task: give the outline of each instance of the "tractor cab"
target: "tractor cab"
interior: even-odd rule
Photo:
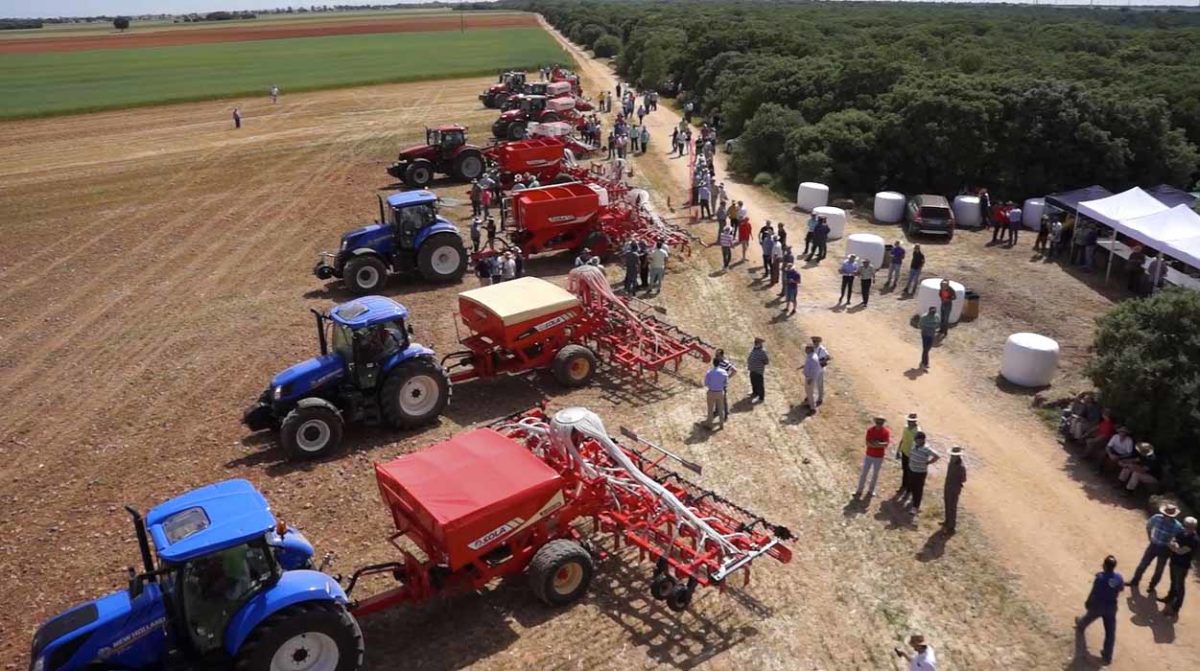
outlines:
[[[330,312],[327,318],[329,324],[331,352],[339,356],[348,373],[352,385],[363,391],[372,391],[378,386],[381,368],[392,356],[408,349],[411,327],[406,326],[408,311],[405,307],[385,297],[370,296],[339,305]],[[319,323],[320,334],[324,352],[324,323]]]
[[[530,95],[547,95],[547,88],[549,84],[548,82],[537,82],[528,84],[524,88],[524,93]]]
[[[530,95],[521,97],[519,104],[519,109],[527,116],[531,118],[541,113],[546,107],[548,98],[544,95]]]
[[[466,144],[466,127],[457,125],[434,128],[426,128],[426,144],[431,147],[436,147],[445,157],[458,148]]]
[[[386,198],[379,196],[381,222],[391,228],[395,235],[397,250],[411,250],[416,246],[416,242],[422,231],[439,221],[437,203],[437,197],[429,191],[411,191],[394,194]]]

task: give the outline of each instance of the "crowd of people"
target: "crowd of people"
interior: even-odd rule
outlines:
[[[1115,473],[1126,495],[1131,495],[1141,487],[1153,488],[1163,479],[1163,465],[1158,458],[1153,445],[1148,442],[1135,440],[1129,428],[1119,423],[1109,408],[1103,406],[1092,392],[1081,392],[1062,413],[1059,428],[1064,441],[1079,447],[1084,458],[1094,460],[1100,473]]]

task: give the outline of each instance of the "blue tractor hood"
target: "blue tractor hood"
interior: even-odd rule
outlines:
[[[39,628],[33,639],[32,656],[54,660],[54,668],[47,664],[46,668],[78,669],[89,668],[99,658],[118,667],[143,668],[161,661],[166,635],[166,615],[158,585],[150,583],[135,602],[126,590],[111,593],[93,601],[78,605],[48,621]]]
[[[270,384],[275,401],[288,401],[310,395],[321,388],[338,381],[344,375],[346,368],[342,355],[336,352],[311,358],[291,366],[273,377]]]
[[[374,223],[346,232],[342,237],[342,251],[352,252],[358,249],[370,249],[382,254],[388,254],[393,251],[394,243],[394,237],[392,227],[386,224]]]

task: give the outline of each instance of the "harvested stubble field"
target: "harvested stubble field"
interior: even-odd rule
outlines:
[[[969,273],[986,297],[984,318],[959,328],[935,354],[933,373],[910,381],[903,374],[918,356],[904,301],[881,295],[864,311],[832,311],[836,278],[828,266],[806,271],[801,314],[785,321],[748,263],[721,274],[717,251],[697,245],[691,257],[673,260],[661,302],[674,322],[743,358],[753,333],[766,334],[773,358],[766,403],[755,407],[740,400],[745,381],[736,381],[732,420],[714,435],[696,426],[704,404],[695,364],[653,386],[638,386],[610,372],[589,389],[565,393],[542,375],[460,385],[442,423],[412,434],[357,428],[347,434],[349,450],[321,463],[290,465],[264,437],[246,436],[237,419],[273,372],[316,351],[309,308],[325,308],[348,296],[309,275],[317,251],[335,246],[338,234],[375,213],[374,194],[391,186],[383,168],[428,123],[461,120],[481,132],[495,115],[479,109],[475,97],[489,78],[287,95],[277,107],[261,99],[193,104],[0,124],[0,198],[6,212],[0,231],[9,248],[0,266],[0,392],[7,401],[0,413],[0,572],[7,580],[0,616],[0,657],[23,667],[30,633],[44,616],[122,583],[122,568],[137,558],[122,503],[144,507],[194,486],[227,477],[248,477],[264,490],[278,513],[340,559],[336,570],[388,559],[389,518],[379,502],[370,465],[538,402],[589,406],[612,427],[624,424],[704,465],[704,484],[799,532],[791,566],[761,562],[746,588],[700,593],[691,613],[675,615],[647,596],[648,567],[608,561],[582,604],[560,612],[544,609],[520,582],[364,621],[371,669],[896,669],[890,650],[914,629],[931,636],[947,669],[1092,668],[1071,646],[1070,624],[1098,558],[1110,550],[1126,558],[1141,550],[1140,512],[1110,498],[1106,484],[1074,467],[1028,408],[1028,397],[1011,397],[993,384],[997,336],[1034,325],[1067,342],[1081,342],[1107,299],[1047,265],[1027,263],[1026,251],[985,251],[975,235],[930,250],[931,271]],[[937,446],[960,441],[970,449],[972,473],[960,533],[949,541],[937,531],[939,478],[924,516],[914,525],[889,502],[848,503],[867,416],[883,411],[896,426],[910,409],[921,412]],[[1189,607],[1177,628],[1124,609],[1117,668],[1186,669],[1197,659]],[[469,277],[457,288],[395,283],[387,291],[411,308],[418,340],[444,353],[454,348],[454,294],[475,284]],[[808,419],[799,409],[799,347],[812,332],[824,335],[835,357],[822,414]],[[656,190],[664,214],[666,197],[679,192],[684,161],[666,159],[663,139],[677,116],[664,108],[650,117],[655,149],[634,167]],[[801,218],[766,193],[737,184],[754,217],[786,220],[795,236]],[[529,263],[530,273],[562,282],[571,261],[556,255]],[[613,85],[606,67],[584,61],[585,86]],[[246,110],[245,129],[231,131],[224,113],[234,103]],[[893,489],[897,470],[889,463],[880,490]],[[443,186],[441,195],[463,201],[463,186]],[[445,212],[460,223],[469,211],[453,204]],[[1014,267],[1029,272],[1028,284],[1013,285]],[[710,242],[711,224],[696,224],[694,232]]]

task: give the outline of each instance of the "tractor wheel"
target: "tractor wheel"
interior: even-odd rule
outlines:
[[[522,122],[513,122],[509,124],[507,131],[508,138],[511,140],[521,140],[525,138],[527,133],[526,123]]]
[[[433,422],[441,413],[448,403],[451,392],[450,380],[445,371],[430,357],[418,357],[401,363],[389,372],[380,392],[380,403],[384,417],[390,425],[397,429],[409,429]]]
[[[483,173],[484,169],[484,161],[481,153],[477,151],[464,151],[456,158],[453,169],[453,174],[461,181],[469,182],[480,177]]]
[[[380,289],[383,285],[387,277],[387,268],[381,260],[374,256],[367,255],[356,257],[347,262],[343,274],[344,283],[352,292],[358,295],[364,295],[372,293]]]
[[[597,368],[597,359],[594,353],[586,347],[572,344],[564,347],[555,355],[552,366],[553,373],[558,382],[564,386],[570,388],[586,386],[595,375]]]
[[[550,112],[543,115],[541,119],[541,123],[549,123],[556,122],[560,120],[558,113]]]
[[[594,565],[591,555],[578,543],[565,539],[557,539],[544,544],[535,554],[529,565],[527,574],[534,594],[542,601],[553,606],[563,606],[577,600],[586,592],[594,572]]]
[[[423,159],[417,159],[410,164],[406,170],[405,175],[405,183],[410,186],[422,189],[426,187],[432,182],[434,175],[434,166],[430,161]]]
[[[269,617],[256,627],[239,650],[233,668],[237,671],[357,671],[363,668],[364,642],[357,622],[339,603],[310,601],[286,608]]]
[[[664,600],[673,592],[678,582],[670,575],[664,573],[659,575],[653,579],[650,585],[650,591],[652,596],[657,600]]]
[[[298,407],[286,416],[280,428],[280,442],[286,454],[293,460],[312,460],[326,455],[337,449],[341,442],[343,431],[343,421],[338,414],[325,407]]]
[[[418,253],[418,269],[422,277],[427,281],[442,283],[459,281],[467,269],[467,256],[461,237],[450,233],[441,233],[432,236],[424,241]]]

